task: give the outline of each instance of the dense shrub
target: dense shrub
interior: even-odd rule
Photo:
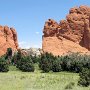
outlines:
[[[53,72],[59,72],[63,69],[61,67],[61,63],[60,59],[56,58],[57,59],[53,60],[52,69]]]
[[[75,73],[81,72],[81,71],[83,67],[88,68],[90,68],[90,56],[85,55],[81,55],[77,53],[72,53],[72,54],[60,57],[59,58],[61,62],[61,66],[63,71],[64,71],[77,72]]]
[[[41,65],[39,65],[41,69],[45,72],[49,72],[51,70],[52,66],[52,63],[48,60],[50,59],[44,58],[42,60],[41,58],[40,64]]]
[[[41,58],[39,64],[40,69],[44,71],[44,72],[48,72],[52,69],[52,65],[53,61],[55,58],[51,53],[47,53],[47,52],[43,54],[42,53]]]
[[[17,58],[17,53],[14,53],[13,58],[12,56],[11,63],[12,65],[16,65],[17,61],[18,61]]]
[[[41,58],[39,64],[40,69],[44,71],[44,72],[48,72],[52,70],[54,72],[60,72],[62,70],[61,66],[61,62],[59,58],[54,56],[50,53],[47,53],[47,52],[43,54],[42,53]]]
[[[70,63],[71,65],[70,61],[71,61],[69,56],[67,54],[66,56],[60,57],[59,58],[61,62],[61,66],[63,71],[68,71],[70,67]]]
[[[31,59],[32,59],[33,63],[39,63],[41,57],[39,56],[34,55],[36,56],[34,56],[30,55]]]
[[[21,59],[22,57],[21,51],[19,50],[18,49],[17,56],[17,60]]]
[[[18,68],[23,71],[26,72],[34,72],[34,66],[32,60],[28,55],[27,57],[25,56],[23,57],[21,57],[21,59],[17,61],[16,65],[17,67]]]
[[[8,59],[11,59],[12,55],[12,48],[7,48],[6,57],[4,58]]]
[[[83,67],[86,68],[90,69],[90,55],[84,55],[83,60]]]
[[[16,65],[19,60],[24,56],[22,55],[20,50],[17,51],[19,52],[15,52],[11,59],[11,64]]]
[[[9,71],[9,67],[7,62],[4,57],[0,57],[0,72],[8,72]]]
[[[79,74],[80,78],[78,82],[78,85],[85,86],[86,87],[90,85],[90,69],[86,68],[83,68],[81,72]]]
[[[55,72],[58,72],[62,70],[63,71],[67,71],[74,72],[78,73],[81,72],[82,68],[84,67],[85,68],[89,68],[90,70],[90,56],[86,55],[81,55],[78,53],[74,53],[64,56],[60,56],[56,57],[51,54],[47,53],[43,54],[42,53],[41,58],[39,64],[40,69],[46,72],[49,72],[51,70]]]

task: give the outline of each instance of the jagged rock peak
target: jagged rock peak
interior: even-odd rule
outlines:
[[[42,45],[43,51],[52,52],[54,55],[54,49],[56,53],[56,50],[57,52],[56,54],[58,55],[60,52],[61,50],[64,54],[65,53],[69,51],[75,52],[74,51],[76,50],[72,50],[72,49],[73,48],[74,49],[75,48],[70,45],[73,45],[71,44],[72,42],[75,46],[76,44],[77,49],[76,52],[83,52],[83,49],[87,50],[86,51],[87,53],[90,49],[90,7],[88,6],[83,6],[83,5],[79,7],[74,7],[69,10],[69,14],[67,15],[65,20],[61,20],[60,23],[58,23],[54,20],[52,19],[48,19],[45,23],[43,31],[44,35],[43,36],[43,43]],[[69,46],[69,47],[68,49],[67,45],[68,47],[67,42],[68,40]],[[60,50],[58,52],[57,48],[58,49]],[[81,47],[82,49],[78,49]],[[56,39],[55,41],[53,40]],[[64,43],[65,41],[65,45]],[[62,45],[63,43],[63,47]],[[72,48],[71,48],[70,47],[72,47]]]
[[[15,29],[14,28],[10,28],[7,26],[1,26],[0,24],[0,56],[6,53],[7,49],[8,48],[12,48],[13,51],[17,51],[18,47],[17,33]]]

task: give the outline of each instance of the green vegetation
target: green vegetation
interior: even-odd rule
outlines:
[[[85,55],[81,55],[78,53],[72,53],[72,54],[60,57],[59,58],[61,62],[61,66],[63,71],[66,71],[78,73],[82,71],[83,68],[87,68],[90,69],[90,56],[88,55],[89,56]]]
[[[29,56],[25,57],[27,56],[23,56],[20,60],[17,61],[16,66],[16,67],[25,72],[34,72],[34,66],[32,60]]]
[[[40,69],[44,72],[48,72],[51,71],[56,72],[67,71],[76,73],[80,73],[79,76],[80,74],[80,78],[78,82],[78,85],[87,86],[89,86],[90,84],[90,56],[85,55],[81,55],[77,53],[73,53],[69,55],[59,57],[58,55],[58,57],[52,56],[54,55],[47,53],[43,53],[45,54],[41,55],[41,58],[39,64]],[[68,84],[65,89],[71,89],[73,85],[72,84]],[[84,71],[83,68],[87,68],[88,70],[85,69]]]
[[[41,73],[41,70],[39,70],[38,65],[39,64],[35,64],[35,71],[33,72],[22,72],[19,70],[14,66],[9,66],[9,72],[5,73],[0,73],[0,89],[3,90],[65,90],[66,85],[67,86],[73,81],[75,85],[69,87],[73,87],[72,88],[71,90],[90,90],[90,87],[82,87],[77,85],[79,79],[79,75],[77,73],[63,72],[57,72],[59,73],[53,72],[45,73]]]
[[[56,58],[53,60],[52,69],[53,72],[58,72],[62,71],[61,62],[59,58]]]
[[[79,74],[80,78],[78,82],[79,85],[86,86],[86,87],[90,85],[90,69],[86,68],[83,68],[81,72]]]
[[[52,68],[52,64],[55,58],[50,52],[50,54],[46,52],[46,53],[41,55],[41,58],[39,64],[40,69],[44,71],[42,72],[49,72]]]
[[[38,63],[40,60],[41,56],[35,56],[37,55],[34,56],[30,55],[31,59],[32,59],[33,63]]]
[[[7,48],[7,50],[6,54],[5,59],[11,59],[12,57],[12,48]]]
[[[44,72],[48,72],[52,70],[53,71],[55,72],[66,71],[77,73],[81,72],[83,68],[87,68],[90,69],[90,56],[88,55],[89,56],[85,55],[81,55],[78,53],[73,53],[69,55],[64,56],[60,56],[56,57],[51,54],[47,53],[46,53],[42,55],[41,54],[41,59],[39,63],[39,65],[40,69],[44,71]]]
[[[1,72],[6,72],[8,73],[0,73],[0,88],[3,90],[38,90],[63,90],[67,89],[78,90],[89,90],[90,88],[90,56],[85,55],[81,55],[77,53],[64,56],[57,56],[59,57],[54,56],[50,53],[45,53],[38,57],[36,56],[22,56],[21,52],[20,51],[11,56],[11,54],[7,54],[0,58],[0,68]],[[88,69],[83,69],[83,68],[87,68]],[[8,57],[10,58],[6,58],[6,56]],[[9,63],[6,62],[10,61],[9,62]],[[81,87],[84,86],[86,87]],[[9,72],[7,72],[8,70]],[[9,50],[8,51],[9,53]]]
[[[9,70],[9,66],[7,62],[4,57],[0,57],[0,72],[8,72]]]

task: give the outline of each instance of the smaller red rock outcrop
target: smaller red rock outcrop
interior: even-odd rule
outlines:
[[[10,28],[7,26],[0,26],[0,56],[6,53],[7,49],[8,48],[12,48],[13,51],[17,51],[18,47],[17,33],[15,29],[14,28]]]

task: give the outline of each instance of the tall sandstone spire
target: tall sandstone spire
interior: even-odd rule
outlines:
[[[57,55],[64,55],[69,53],[70,52],[75,52],[86,53],[84,54],[88,53],[89,55],[90,51],[90,7],[86,6],[81,6],[79,7],[75,7],[70,9],[69,14],[67,15],[65,20],[61,20],[60,23],[58,23],[55,21],[51,19],[48,19],[48,21],[46,21],[44,26],[43,33],[44,34],[42,40],[42,48],[44,52],[54,53],[52,54]]]
[[[0,56],[5,54],[7,50],[7,48],[12,48],[13,51],[17,51],[18,47],[18,43],[16,30],[14,28],[10,28],[7,26],[0,26]]]

